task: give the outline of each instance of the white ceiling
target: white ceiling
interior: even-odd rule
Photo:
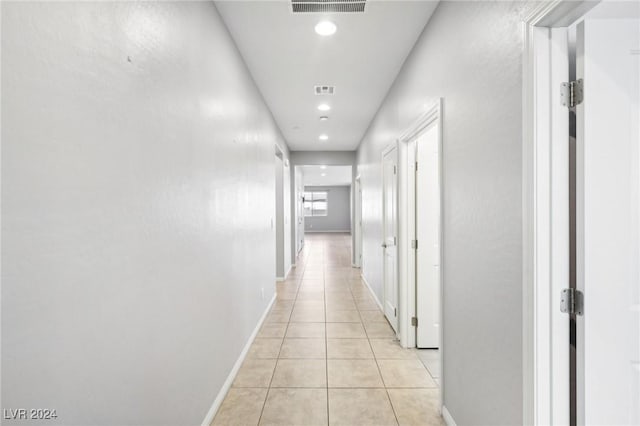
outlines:
[[[338,186],[351,185],[352,181],[352,166],[295,166],[302,169],[304,186]]]
[[[216,5],[275,118],[291,150],[355,150],[358,145],[400,69],[404,61],[437,5],[437,1],[367,0],[364,13],[293,13],[289,0],[267,1],[228,1],[216,1]],[[315,24],[324,19],[329,19],[337,25],[337,31],[333,36],[323,37],[314,32]],[[333,96],[317,96],[314,92],[314,85],[334,85],[336,90]],[[317,105],[323,102],[329,103],[333,109],[325,114],[317,110]],[[323,133],[329,136],[329,141],[319,141],[318,136]],[[329,115],[329,120],[325,122],[318,121],[320,115]]]

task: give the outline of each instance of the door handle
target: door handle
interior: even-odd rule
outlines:
[[[387,248],[387,244],[386,243],[382,243],[381,247],[383,248]]]

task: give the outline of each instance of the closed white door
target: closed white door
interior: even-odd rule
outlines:
[[[584,314],[577,317],[577,424],[598,425],[640,425],[640,231],[639,178],[640,111],[638,106],[640,90],[640,21],[636,19],[589,19],[578,25],[576,75],[584,81],[584,102],[577,107],[576,215],[577,235],[577,287],[584,293]]]
[[[416,342],[418,348],[438,348],[439,342],[441,262],[440,245],[441,223],[440,212],[441,200],[440,179],[439,126],[436,122],[424,132],[416,141],[416,161],[417,165],[416,176],[416,238],[417,242],[416,257],[416,310],[418,321],[418,325],[416,329]]]
[[[382,244],[383,254],[384,300],[384,314],[397,334],[398,328],[398,281],[397,248],[397,148],[394,147],[385,151],[383,155],[382,167],[383,175],[383,240]]]

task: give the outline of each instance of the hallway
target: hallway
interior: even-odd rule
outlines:
[[[421,425],[640,425],[640,33],[640,0],[449,1],[407,0],[0,1],[1,170],[0,377],[2,426]]]
[[[394,339],[394,334],[368,289],[359,277],[360,269],[352,268],[350,262],[351,239],[349,234],[306,234],[306,244],[299,257],[297,266],[286,281],[277,283],[277,298],[212,425],[289,425],[294,424],[317,425],[444,425],[438,413],[439,393],[436,383],[418,357],[416,350],[402,349]]]

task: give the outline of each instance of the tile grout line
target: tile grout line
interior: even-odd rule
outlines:
[[[324,308],[324,320],[325,340],[325,362],[326,384],[326,399],[327,421],[327,425],[331,424],[330,423],[329,394],[328,377],[328,347],[327,324],[327,316],[326,279],[325,275],[324,254],[323,250],[323,286]]]
[[[382,382],[390,405],[397,425],[399,425],[399,422],[397,414],[390,397],[389,392],[387,387],[379,365],[378,360],[373,349],[370,339],[369,334],[364,326],[364,321],[361,312],[358,308],[358,311],[362,321],[363,327],[365,329],[365,333],[367,337],[367,341],[373,354],[376,365]],[[350,287],[350,292],[351,290],[351,284]]]
[[[257,404],[254,414],[257,418],[258,423],[269,421],[270,413],[279,415],[286,424],[285,418],[291,418],[279,409],[273,410],[275,401],[283,398],[287,399],[288,391],[298,396],[298,390],[304,390],[300,395],[308,397],[325,389],[326,399],[326,420],[321,424],[331,424],[331,408],[329,398],[331,388],[337,391],[352,390],[353,395],[373,393],[364,399],[384,405],[381,389],[384,389],[397,426],[403,413],[402,406],[396,407],[390,393],[405,390],[440,390],[438,383],[433,387],[410,386],[406,387],[388,386],[382,375],[380,361],[405,359],[393,350],[390,357],[386,356],[386,346],[375,345],[382,351],[378,357],[374,350],[372,340],[393,340],[389,337],[384,337],[380,325],[389,323],[379,308],[369,305],[366,298],[370,294],[361,292],[363,283],[355,274],[356,270],[347,265],[342,255],[343,244],[338,244],[323,240],[311,240],[300,255],[299,269],[291,280],[276,286],[282,299],[281,303],[285,305],[290,303],[288,320],[276,328],[284,330],[275,360],[275,366],[265,387],[258,388],[266,390],[262,405]],[[345,334],[341,337],[334,337],[336,345],[344,346],[341,342],[349,340],[358,341],[361,348],[368,347],[373,357],[364,359],[361,352],[344,352],[348,357],[338,355],[334,360],[343,361],[365,361],[369,363],[373,358],[381,381],[373,386],[357,386],[364,384],[357,381],[355,386],[341,386],[329,387],[328,378],[328,325],[345,326],[344,330],[352,329],[359,323],[365,333],[357,336]],[[317,363],[325,359],[325,386],[310,386],[310,380],[300,381],[298,387],[287,381],[281,386],[273,386],[279,360],[293,360],[306,369],[305,362]],[[325,357],[317,356],[314,350],[308,351],[309,342],[321,343],[317,330],[323,324],[325,347]],[[324,311],[323,320],[309,321],[317,313],[305,314],[305,309],[317,310],[321,307]],[[288,339],[294,341],[290,357],[284,358],[284,342]],[[336,319],[349,318],[355,321],[328,321],[328,311],[330,307],[337,314]],[[338,400],[350,407],[353,403],[349,392],[344,395],[340,394]],[[416,357],[431,379],[435,380],[427,366],[420,357]],[[293,323],[293,310],[301,308],[299,316],[302,321]],[[269,397],[274,398],[268,412],[265,407]],[[289,329],[293,334],[299,325],[299,336],[289,337]],[[340,415],[340,410],[333,412],[334,422]],[[404,401],[405,395],[401,392],[399,401]],[[273,360],[273,356],[256,359]],[[300,413],[306,420],[310,420],[307,414]],[[323,295],[322,303],[317,299]],[[356,306],[344,307],[348,303]],[[369,329],[366,324],[376,326]],[[358,424],[355,418],[351,423]],[[279,307],[280,315],[284,309]],[[368,341],[361,347],[364,339]]]
[[[292,314],[295,307],[295,303],[300,287],[301,283],[301,278],[296,278],[296,294],[292,308],[285,329],[285,333],[282,340],[278,353],[278,357],[276,359],[276,363],[267,388],[267,393],[263,402],[262,407],[258,421],[257,425],[259,426],[263,415],[264,411],[270,392],[272,388],[272,384],[278,364],[279,357],[286,337],[291,319]],[[277,296],[277,284],[276,286],[276,298]],[[302,276],[304,276],[304,271],[303,269]],[[306,270],[306,263],[304,267]]]

